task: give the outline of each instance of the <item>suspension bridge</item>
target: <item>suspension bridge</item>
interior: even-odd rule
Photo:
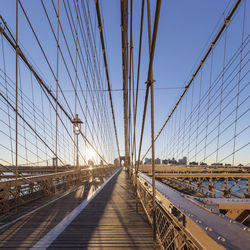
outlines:
[[[249,47],[250,13],[249,0],[240,0],[203,3],[169,1],[131,0],[111,1],[59,0],[43,1],[12,0],[1,3],[0,14],[0,249],[44,249],[48,248],[87,249],[250,249],[250,220],[249,75]],[[192,71],[181,84],[176,84],[176,79],[181,80],[186,69]],[[196,7],[201,16],[195,20],[195,12],[190,12]],[[202,50],[200,44],[205,35],[207,40]],[[185,35],[183,39],[177,39],[179,30]],[[183,16],[177,16],[177,8]],[[217,13],[216,20],[211,17]],[[202,25],[210,28],[205,30]]]

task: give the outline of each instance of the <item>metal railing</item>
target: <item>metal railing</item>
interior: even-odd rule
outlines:
[[[185,216],[179,213],[175,209],[168,211],[166,209],[158,198],[158,196],[156,193],[156,205],[155,209],[156,223],[156,229],[157,237],[163,249],[202,249],[200,245],[184,230],[185,225]],[[143,180],[144,179],[139,178],[138,181],[137,194],[139,198],[143,208],[151,224],[153,223],[152,219],[153,217],[152,194],[152,186],[148,183]]]
[[[111,174],[118,168],[114,166],[106,166],[102,167],[83,169],[79,171],[70,170],[72,171],[59,172],[50,174],[37,175],[39,176],[21,177],[16,179],[4,181],[0,182],[0,215],[8,212],[13,208],[36,199],[56,193],[56,192],[69,190],[70,188],[78,185],[85,181],[98,176],[102,176],[107,174]]]
[[[158,181],[156,181],[155,211],[153,211],[152,200],[153,193],[152,190],[152,178],[140,172],[139,171],[137,179],[137,195],[151,225],[153,225],[153,217],[155,212],[155,228],[157,237],[162,249],[237,249],[235,248],[246,249],[250,243],[249,234],[249,228],[234,219],[224,215],[219,210],[211,209],[209,205],[204,203],[196,197],[184,194]],[[245,199],[245,208],[249,199]]]

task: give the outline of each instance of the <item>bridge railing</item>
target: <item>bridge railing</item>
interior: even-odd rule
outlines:
[[[178,190],[184,190],[188,191],[194,195],[205,197],[222,198],[222,197],[229,198],[250,198],[250,168],[247,166],[238,167],[212,166],[185,166],[177,165],[173,166],[169,165],[156,165],[155,174],[156,178],[160,179],[162,182],[175,188]],[[141,165],[139,170],[150,176],[152,175],[152,167],[148,165]]]
[[[0,214],[3,214],[9,211],[15,207],[39,198],[50,195],[59,191],[63,191],[68,190],[72,187],[76,186],[83,182],[95,177],[105,175],[109,173],[112,173],[118,168],[114,166],[103,166],[105,167],[100,167],[84,169],[77,171],[72,170],[68,171],[27,177],[22,177],[15,179],[0,182]]]
[[[176,213],[176,219],[173,218],[162,204],[160,200],[158,194],[156,197],[156,208],[155,212],[156,220],[156,227],[157,237],[161,244],[164,249],[200,249],[199,244],[186,233],[183,229],[185,223],[185,219],[180,213],[179,216]],[[153,217],[152,194],[152,188],[150,184],[143,179],[139,178],[137,189],[137,193],[144,210],[151,224],[153,223]]]
[[[234,220],[212,209],[209,209],[188,195],[185,195],[168,186],[156,181],[156,205],[155,209],[156,227],[156,231],[157,237],[164,249],[233,249],[237,246],[240,248],[244,249],[248,243],[244,241],[248,234],[248,228]],[[152,186],[152,178],[140,172],[137,181],[137,194],[150,223],[153,224]],[[227,233],[223,228],[227,227]]]

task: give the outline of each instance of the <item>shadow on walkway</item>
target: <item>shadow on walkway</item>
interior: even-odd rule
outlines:
[[[135,197],[132,190],[132,186],[129,182],[126,171],[122,171],[115,176],[114,176],[104,188],[89,204],[51,245],[49,249],[61,248],[74,249],[72,248],[83,249],[89,249],[93,248],[98,249],[122,248],[133,249],[153,249],[153,235],[152,230],[145,217],[144,213],[142,213],[141,208],[139,213],[136,212],[135,201]]]

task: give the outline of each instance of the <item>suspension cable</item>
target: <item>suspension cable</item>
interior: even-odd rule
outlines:
[[[56,98],[53,94],[52,92],[42,79],[40,77],[38,74],[29,62],[23,53],[20,47],[19,46],[18,52],[19,56],[34,75],[37,81],[41,87],[43,89],[44,93],[48,93],[48,94],[56,103]],[[9,36],[2,27],[1,25],[0,27],[0,31],[9,43],[13,49],[16,49],[15,41],[14,43]],[[71,117],[63,107],[59,101],[58,104],[59,107],[70,121],[71,122],[72,121]],[[96,152],[97,152],[96,148],[93,146],[83,133],[80,134],[83,136],[83,137],[89,144],[94,150]],[[10,34],[10,35],[13,39],[13,36],[10,31],[6,23],[2,17],[1,15],[0,18],[2,19],[5,26]],[[100,156],[99,152],[98,155]],[[107,163],[106,160],[105,163]],[[49,100],[48,96],[47,97]]]
[[[157,34],[158,26],[160,11],[161,1],[157,1],[157,3],[155,13],[154,27],[153,34],[152,42],[150,50],[150,57],[148,69],[147,82],[147,86],[145,98],[144,103],[144,108],[142,125],[140,143],[138,155],[138,162],[137,166],[136,173],[138,173],[138,171],[140,163],[140,158],[142,142],[144,130],[145,120],[147,108],[147,104],[149,91],[149,88],[151,84],[152,79],[151,78],[153,63],[155,49],[156,39]]]
[[[105,46],[104,40],[102,23],[101,18],[100,10],[99,5],[99,1],[97,0],[95,1],[96,7],[96,11],[98,19],[98,26],[100,33],[100,37],[102,46],[103,56],[106,73],[107,82],[108,86],[109,98],[111,107],[113,122],[114,127],[115,131],[116,141],[119,158],[120,158],[120,154],[119,143],[118,139],[116,123],[114,111],[112,98],[110,82],[108,67],[106,55]]]
[[[222,26],[212,42],[197,68],[186,86],[183,92],[179,98],[177,102],[172,110],[161,128],[158,133],[154,140],[154,142],[158,139],[163,130],[175,111],[177,107],[188,90],[190,86],[193,82],[199,71],[213,49],[215,45],[219,39],[223,32],[230,22],[233,15],[241,2],[241,0],[238,0],[233,7],[229,13]],[[153,145],[151,145],[146,152],[143,157],[142,160],[145,158],[152,146]]]

